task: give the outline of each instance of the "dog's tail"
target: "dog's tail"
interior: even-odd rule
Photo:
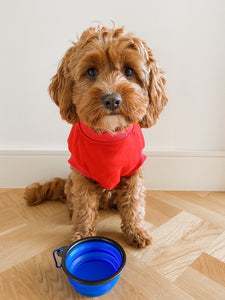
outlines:
[[[66,196],[64,192],[64,188],[66,180],[64,179],[58,178],[54,178],[42,184],[36,182],[26,187],[24,195],[24,199],[26,200],[27,204],[31,206],[39,204],[44,201],[51,200],[56,200],[64,202],[66,201]]]

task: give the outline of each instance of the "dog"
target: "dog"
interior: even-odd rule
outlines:
[[[68,49],[59,66],[56,75],[52,78],[49,88],[50,96],[59,108],[62,119],[66,120],[72,127],[68,140],[69,149],[71,153],[69,161],[72,171],[67,180],[55,178],[43,184],[35,183],[27,187],[24,196],[28,205],[38,204],[45,200],[59,200],[67,202],[73,224],[72,242],[85,237],[96,235],[96,227],[99,209],[117,208],[122,220],[121,229],[128,243],[139,248],[144,248],[151,244],[152,240],[144,225],[145,207],[143,174],[142,165],[146,157],[143,153],[144,139],[140,128],[148,128],[154,125],[168,100],[165,93],[165,86],[166,82],[164,73],[157,65],[151,50],[146,43],[132,34],[124,32],[124,27],[118,27],[108,28],[101,25],[88,28],[74,44]]]

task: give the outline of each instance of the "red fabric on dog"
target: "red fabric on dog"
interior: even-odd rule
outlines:
[[[110,190],[116,187],[119,183],[122,176],[130,176],[142,165],[146,158],[146,157],[143,153],[143,149],[145,144],[143,135],[139,125],[137,124],[129,126],[125,131],[114,134],[106,133],[98,134],[95,132],[81,121],[80,121],[72,127],[68,140],[68,145],[71,156],[68,161],[70,165],[82,173],[83,175],[96,181],[102,188]]]

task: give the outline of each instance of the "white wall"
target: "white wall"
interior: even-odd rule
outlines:
[[[147,187],[166,189],[225,189],[225,17],[225,2],[221,0],[157,0],[121,1],[89,0],[83,1],[61,0],[0,0],[1,7],[0,16],[0,186],[23,186],[34,180],[46,179],[52,176],[66,175],[68,171],[67,167],[62,167],[66,161],[66,141],[70,126],[60,119],[57,107],[51,101],[47,91],[50,78],[55,74],[58,63],[73,40],[96,19],[109,24],[112,19],[119,25],[125,25],[127,29],[148,42],[159,64],[167,73],[169,103],[156,126],[149,130],[144,130],[146,141],[146,153],[150,156],[145,168]],[[21,170],[15,170],[18,164]]]

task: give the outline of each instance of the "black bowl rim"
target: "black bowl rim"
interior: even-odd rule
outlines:
[[[63,270],[67,276],[78,283],[91,286],[104,284],[111,281],[119,275],[122,271],[126,263],[126,254],[124,250],[120,244],[113,240],[105,237],[99,236],[94,236],[92,237],[87,237],[76,241],[67,247],[65,248],[67,248],[62,254],[62,266]],[[114,246],[120,253],[122,257],[122,262],[120,267],[115,273],[108,277],[100,280],[85,280],[75,276],[67,269],[65,259],[66,261],[66,256],[69,251],[76,246],[86,242],[88,241],[101,241],[106,242]]]

